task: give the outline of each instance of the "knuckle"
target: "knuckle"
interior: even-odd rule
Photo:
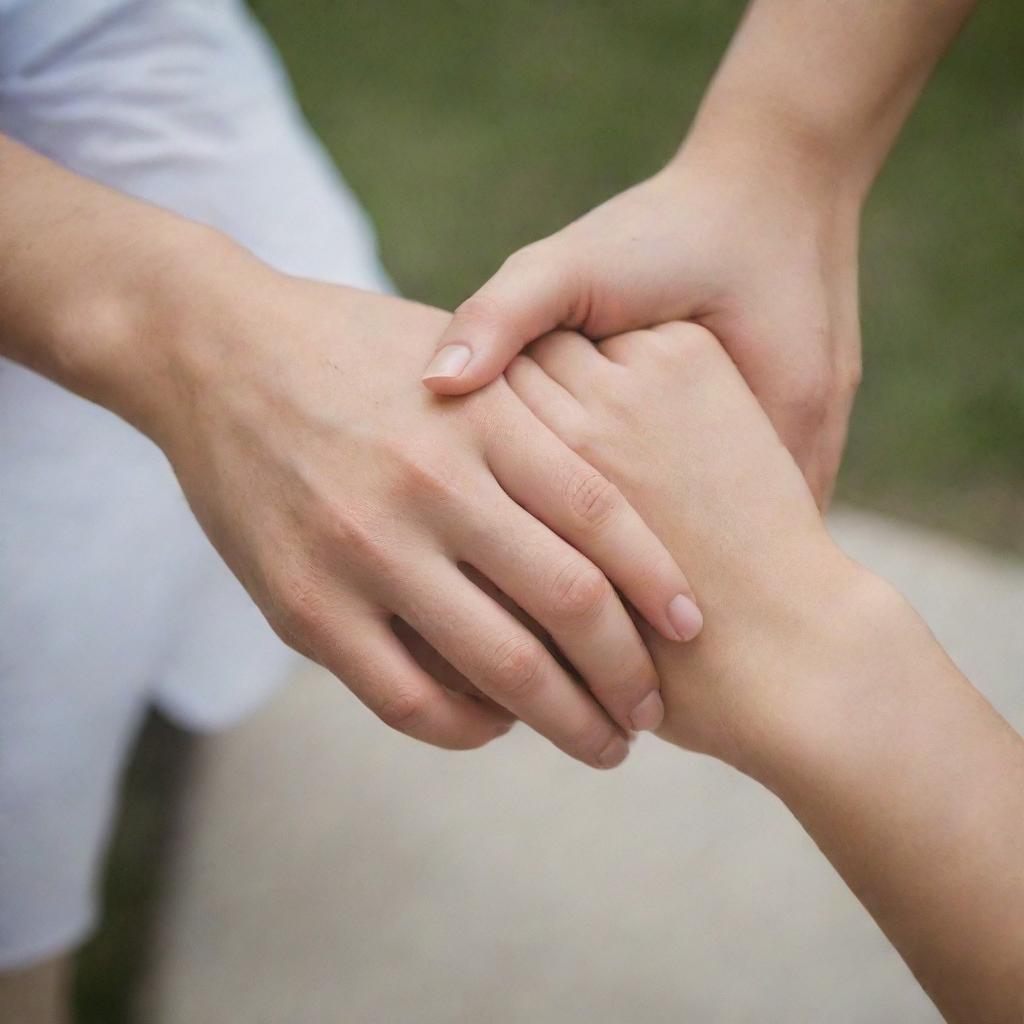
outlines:
[[[665,359],[674,364],[699,361],[721,351],[721,346],[714,334],[699,324],[688,322],[674,322],[647,332],[650,343]]]
[[[681,330],[655,329],[637,332],[638,336],[637,343],[643,347],[647,359],[656,366],[665,367],[680,365],[686,357],[687,334]],[[672,327],[681,327],[685,325],[672,325]]]
[[[306,657],[311,657],[310,649],[298,636],[294,631],[293,626],[288,620],[286,615],[279,609],[275,609],[266,614],[267,621],[275,635],[289,648]]]
[[[375,709],[376,716],[389,727],[399,732],[408,733],[422,723],[429,713],[430,698],[425,692],[404,688],[398,688],[386,695]]]
[[[515,636],[501,643],[494,652],[489,673],[489,677],[496,692],[504,698],[523,699],[528,697],[538,683],[543,657],[543,653],[537,642],[525,636]]]
[[[449,502],[460,494],[454,463],[415,449],[404,446],[392,454],[392,462],[395,472],[394,488],[396,496],[418,504],[425,500]]]
[[[574,472],[567,478],[566,495],[571,509],[580,526],[590,529],[599,529],[613,520],[622,507],[622,498],[617,488],[597,471],[589,467]]]
[[[456,492],[451,467],[435,459],[411,457],[405,461],[402,471],[406,485],[416,496],[446,496]]]
[[[380,526],[361,516],[356,515],[346,510],[341,510],[330,516],[326,539],[328,544],[334,549],[333,555],[335,559],[340,556],[360,564],[381,567],[387,566],[391,560],[391,548]]]
[[[676,339],[676,343],[683,346],[688,353],[695,356],[717,353],[721,350],[721,346],[717,338],[711,331],[699,324],[687,322],[679,324]]]
[[[273,618],[274,629],[285,642],[304,653],[310,640],[322,635],[326,620],[322,602],[318,594],[319,589],[315,581],[300,573],[285,576],[277,584],[276,613]]]
[[[478,444],[485,450],[494,437],[500,436],[507,422],[506,416],[508,407],[505,402],[512,394],[512,390],[505,377],[501,375],[487,384],[468,394],[459,396],[457,414],[472,431]],[[456,479],[452,476],[453,484]]]
[[[597,614],[611,595],[611,586],[601,571],[591,563],[577,557],[555,575],[551,585],[550,602],[554,616],[560,620],[573,622],[590,619]]]

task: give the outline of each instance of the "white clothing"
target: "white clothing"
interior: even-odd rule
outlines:
[[[154,702],[183,724],[204,729],[224,726],[254,706],[281,678],[291,658],[202,535],[161,452],[115,417],[10,362],[0,360],[0,970],[54,954],[82,940],[95,919],[95,886],[124,759],[146,709]],[[265,260],[287,272],[379,290],[389,288],[365,217],[302,119],[275,54],[249,12],[237,0],[0,0],[0,129],[72,170],[225,231]]]

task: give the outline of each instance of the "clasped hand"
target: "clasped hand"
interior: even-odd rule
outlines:
[[[664,716],[654,664],[626,606],[626,600],[664,637],[675,643],[693,638],[702,625],[687,580],[665,548],[616,489],[536,418],[501,378],[467,399],[437,398],[419,384],[417,370],[449,320],[446,314],[411,302],[285,277],[234,251],[223,258],[219,278],[225,301],[200,312],[201,329],[193,333],[179,314],[174,340],[164,340],[172,386],[153,391],[159,406],[136,416],[169,456],[196,514],[219,551],[287,643],[334,672],[385,723],[429,743],[450,748],[475,748],[506,731],[515,716],[575,757],[594,767],[614,767],[626,757],[629,731],[656,728]],[[533,619],[532,631],[513,612]]]

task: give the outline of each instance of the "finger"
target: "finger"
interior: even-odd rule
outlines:
[[[357,697],[387,725],[423,742],[447,749],[474,749],[507,732],[511,724],[506,714],[471,697],[445,689],[420,666],[391,629],[386,612],[368,615],[346,634],[343,646],[337,643],[318,660],[347,685]]]
[[[595,347],[610,363],[623,366],[634,366],[649,359],[651,345],[662,346],[664,352],[673,353],[677,345],[681,350],[686,343],[696,338],[703,340],[708,337],[707,329],[696,323],[688,321],[671,321],[642,330],[628,332],[603,339]]]
[[[582,399],[591,388],[596,375],[608,367],[608,363],[591,341],[576,332],[558,331],[544,336],[531,345],[527,354],[532,359],[555,381],[576,398]]]
[[[610,768],[622,762],[629,750],[624,736],[583,687],[573,682],[539,641],[512,616],[471,583],[446,559],[440,556],[430,567],[425,586],[406,588],[396,596],[397,612],[434,648],[478,688],[569,755],[595,767]],[[420,600],[412,600],[413,593],[419,593]]]
[[[675,641],[695,639],[704,624],[689,583],[670,553],[613,485],[534,417],[522,416],[510,422],[499,444],[490,445],[487,454],[489,466],[504,490],[515,501],[596,564],[661,635]]]
[[[633,365],[637,356],[641,354],[637,352],[638,335],[643,332],[632,331],[610,337],[597,343],[596,347],[599,353],[612,363],[623,366]]]
[[[500,717],[508,721],[513,721],[512,716],[483,693],[438,653],[410,626],[398,617],[393,617],[390,623],[392,630],[420,667],[435,680],[448,690],[473,697],[496,711]]]
[[[461,527],[459,557],[472,564],[543,627],[582,677],[598,701],[624,730],[652,730],[659,726],[664,715],[656,670],[646,647],[631,618],[603,572],[508,498],[497,519],[480,518]]]
[[[570,676],[574,682],[583,682],[576,669],[566,658],[547,631],[509,596],[501,591],[494,583],[468,562],[460,561],[458,565],[459,570],[478,588],[514,617],[517,621],[538,638],[555,660]],[[506,501],[508,496],[503,495]]]
[[[514,393],[531,411],[571,448],[576,448],[578,439],[582,437],[586,413],[576,398],[542,369],[528,356],[517,356],[505,371],[505,377]]]
[[[423,376],[424,384],[435,393],[451,395],[466,394],[496,379],[519,352],[534,339],[561,325],[574,323],[574,312],[580,301],[576,275],[565,262],[557,258],[551,243],[537,243],[510,256],[495,275],[472,296],[459,306],[437,345],[435,353]]]

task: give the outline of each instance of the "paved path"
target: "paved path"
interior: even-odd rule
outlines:
[[[925,1024],[939,1019],[888,945],[782,806],[758,786],[708,759],[682,754],[645,736],[624,768],[604,775],[576,766],[523,729],[473,756],[439,753],[376,726],[345,690],[308,668],[277,700],[240,728],[206,743],[173,868],[142,1020],[156,1024],[677,1024],[883,1024]],[[846,511],[832,525],[847,550],[897,583],[914,601],[963,668],[1018,728],[1024,727],[1024,566],[874,517]]]

